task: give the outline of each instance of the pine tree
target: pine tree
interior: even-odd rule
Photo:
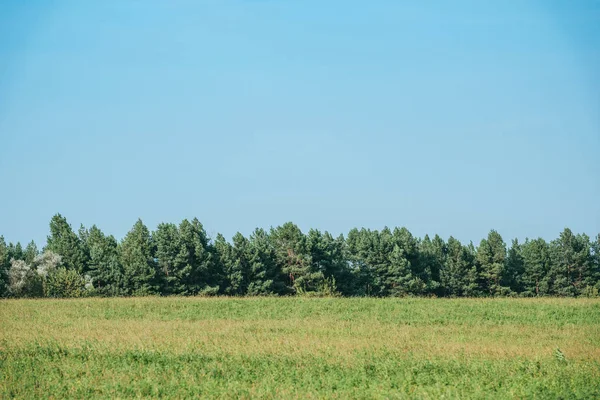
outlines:
[[[194,218],[191,222],[186,219],[181,222],[179,226],[179,231],[182,248],[180,255],[185,260],[186,270],[181,275],[180,279],[183,285],[186,289],[186,293],[193,294],[215,295],[221,292],[221,287],[223,280],[223,273],[219,268],[219,264],[215,261],[216,253],[202,225],[198,219]]]
[[[47,238],[47,243],[45,250],[53,251],[61,256],[63,265],[68,269],[73,269],[80,273],[86,272],[88,267],[89,258],[86,252],[85,247],[80,238],[75,234],[65,218],[58,213],[51,219],[50,226],[50,234]]]
[[[591,265],[590,282],[584,291],[584,294],[588,296],[598,296],[600,293],[600,234],[598,234],[595,239],[591,244]]]
[[[129,291],[125,286],[125,280],[123,268],[120,262],[119,255],[118,244],[116,240],[112,235],[107,236],[94,224],[90,229],[86,237],[86,246],[89,250],[90,259],[89,264],[89,275],[91,276],[94,288],[101,294],[114,296],[125,294]]]
[[[477,250],[477,260],[481,269],[480,274],[484,287],[484,291],[490,295],[499,295],[506,294],[511,290],[501,285],[504,277],[505,271],[506,256],[507,252],[505,243],[499,233],[493,230],[488,234],[488,238],[482,240]]]
[[[478,280],[480,276],[476,266],[473,246],[467,247],[462,245],[460,241],[451,236],[448,240],[447,245],[447,253],[445,265],[441,272],[441,280],[443,289],[445,294],[452,297],[467,296],[471,297],[480,295]]]
[[[509,288],[516,293],[519,293],[523,291],[523,287],[521,283],[521,278],[524,271],[524,261],[522,253],[522,248],[517,239],[514,239],[507,255],[505,273],[502,279],[501,285]]]
[[[152,238],[148,229],[143,223],[141,219],[138,220],[122,241],[120,248],[120,260],[123,267],[124,273],[125,286],[128,294],[141,294],[141,295],[158,293],[157,267],[155,257],[155,247]]]
[[[247,293],[251,275],[250,256],[250,241],[238,232],[233,237],[232,254],[233,262],[230,266],[228,273],[228,279],[234,294],[243,294]]]
[[[343,294],[350,294],[352,287],[351,276],[345,256],[344,240],[342,235],[335,239],[329,232],[321,233],[319,230],[311,229],[306,236],[307,242],[307,249],[310,256],[311,270],[314,274],[320,272],[328,283],[328,288],[339,292]]]
[[[520,280],[525,296],[539,296],[548,295],[551,290],[552,283],[550,274],[552,263],[549,244],[544,239],[539,238],[534,240],[527,239],[522,246],[523,266],[523,273]]]
[[[221,289],[224,294],[229,295],[242,295],[246,293],[243,286],[244,277],[241,266],[244,256],[241,261],[239,255],[234,257],[233,247],[225,238],[222,234],[218,234],[214,243],[216,262],[223,273],[223,283]],[[237,239],[241,244],[244,240]],[[238,255],[240,250],[238,248]]]
[[[360,230],[353,228],[348,234],[346,243],[348,254],[348,261],[353,278],[354,286],[352,295],[366,296],[379,295],[380,291],[377,275],[377,267],[379,263],[378,257],[375,250],[375,244],[378,240],[379,232],[373,231],[363,228]]]
[[[248,258],[250,270],[249,271],[247,295],[254,295],[279,294],[288,294],[293,292],[293,289],[285,283],[289,277],[279,268],[276,250],[268,233],[263,229],[258,228],[249,236],[249,253]]]
[[[305,236],[297,226],[290,221],[280,226],[271,229],[270,237],[274,247],[279,267],[288,277],[288,284],[296,293],[307,292],[314,292],[323,281],[325,276],[319,271],[314,271],[311,264],[310,255],[308,250]]]
[[[0,235],[0,297],[4,297],[7,295],[8,285],[8,271],[10,267],[10,262],[8,250],[4,237]]]
[[[580,294],[583,289],[591,284],[593,272],[592,271],[590,242],[588,235],[574,235],[570,229],[566,228],[558,238],[551,243],[552,264],[552,268],[550,272],[553,280],[553,294],[561,296],[575,296]]]
[[[31,264],[35,258],[39,253],[38,249],[34,241],[32,240],[26,247],[24,252],[23,254],[23,258],[26,263]]]
[[[187,249],[181,239],[179,234],[178,227],[172,223],[161,223],[152,235],[156,248],[156,256],[158,267],[158,278],[161,294],[185,294],[186,290],[181,279],[191,272],[191,267],[187,263]]]
[[[394,244],[393,251],[389,254],[387,271],[381,272],[383,287],[380,293],[383,296],[404,296],[408,294],[419,293],[423,291],[424,285],[420,279],[414,276],[411,270],[411,265],[406,256],[405,250],[401,248],[398,244]]]
[[[17,242],[16,245],[11,242],[8,246],[7,249],[8,256],[7,257],[9,261],[9,263],[12,259],[19,260],[24,260],[24,252],[20,243],[21,242]]]
[[[442,238],[436,234],[432,241],[427,234],[420,243],[418,249],[420,270],[422,271],[422,276],[426,279],[427,285],[426,292],[437,295],[442,295],[443,291],[441,285],[441,272],[445,265],[447,254],[447,249],[446,244]]]
[[[159,225],[153,236],[157,250],[156,254],[158,263],[161,286],[161,292],[165,294],[178,294],[182,295],[202,293],[210,293],[217,294],[221,280],[220,274],[216,270],[211,247],[202,226],[197,219],[192,222],[185,220],[179,226],[169,223],[163,223]]]

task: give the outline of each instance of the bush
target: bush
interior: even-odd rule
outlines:
[[[41,297],[43,293],[42,286],[42,279],[25,261],[19,260],[11,259],[11,266],[8,272],[8,277],[9,281],[8,290],[9,294],[14,297]]]
[[[215,287],[207,286],[206,287],[199,291],[198,295],[201,296],[207,297],[214,296],[218,295],[219,291],[219,286],[213,286]]]
[[[597,287],[587,285],[582,291],[582,295],[586,297],[592,297],[594,298],[599,297],[599,291]]]
[[[317,285],[317,290],[313,291],[306,291],[301,288],[303,287],[298,287],[297,295],[305,297],[340,297],[341,295],[337,290],[336,282],[334,277],[322,279]]]
[[[45,283],[45,295],[49,297],[65,298],[66,297],[82,297],[86,292],[86,280],[77,271],[68,269],[62,267],[57,269],[50,274],[48,276]]]

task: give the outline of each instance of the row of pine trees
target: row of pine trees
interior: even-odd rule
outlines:
[[[211,240],[198,220],[183,220],[180,224],[162,223],[152,233],[139,219],[121,242],[94,226],[75,232],[64,217],[58,214],[52,218],[46,246],[40,252],[33,241],[24,250],[20,244],[7,244],[0,235],[0,295],[7,297],[74,297],[88,295],[118,296],[158,294],[163,295],[278,295],[409,296],[597,296],[600,288],[600,234],[592,240],[584,234],[575,234],[567,228],[552,242],[539,238],[520,243],[514,239],[509,247],[494,229],[478,245],[464,244],[451,236],[446,242],[440,236],[416,238],[405,228],[375,230],[353,229],[344,237],[312,229],[305,234],[292,222],[268,230],[256,229],[248,238],[237,232],[230,243],[220,234]]]

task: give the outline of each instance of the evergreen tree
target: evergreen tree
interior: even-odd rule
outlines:
[[[490,295],[499,295],[508,293],[509,289],[501,285],[505,274],[505,267],[507,251],[506,250],[506,245],[499,233],[493,230],[488,234],[488,238],[482,240],[477,250],[477,261],[481,267],[480,274],[482,280],[483,290]]]
[[[249,282],[247,294],[252,295],[281,294],[280,295],[292,293],[292,288],[285,283],[288,277],[279,267],[277,259],[277,254],[269,235],[264,229],[258,228],[249,236],[250,250],[249,261],[250,269]]]
[[[227,276],[231,286],[232,294],[245,294],[247,293],[251,277],[250,254],[250,241],[238,232],[233,237],[233,244],[231,248],[233,261],[229,268]]]
[[[424,285],[420,278],[414,276],[411,270],[411,265],[407,258],[405,251],[398,244],[394,244],[393,250],[389,255],[389,259],[387,269],[378,271],[381,277],[383,285],[380,290],[380,295],[385,296],[404,296],[408,294],[415,294],[422,293],[424,289]]]
[[[89,259],[84,245],[79,237],[73,231],[70,225],[64,217],[57,213],[51,220],[50,225],[50,234],[47,238],[47,244],[45,249],[55,252],[61,256],[63,265],[68,269],[73,269],[80,273],[86,272],[88,267]]]
[[[550,248],[547,242],[541,238],[533,240],[526,240],[522,246],[523,266],[523,273],[521,276],[520,282],[523,288],[523,293],[527,296],[538,296],[549,295],[552,284],[550,274],[552,261],[551,260]]]
[[[566,228],[558,238],[551,243],[552,264],[552,268],[550,272],[553,282],[553,286],[552,290],[553,294],[561,296],[572,296],[579,295],[584,288],[593,284],[592,280],[593,274],[591,259],[591,252],[589,238],[587,235],[574,235],[570,229]]]
[[[359,231],[355,229],[349,232],[347,242],[350,262],[357,284],[356,294],[380,297],[394,295],[403,295],[417,291],[422,291],[423,282],[412,272],[413,264],[418,256],[416,250],[416,243],[408,231],[396,229],[393,234],[388,227],[384,227],[381,232],[363,229]]]
[[[422,258],[419,251],[419,242],[410,232],[406,227],[395,228],[392,235],[394,249],[390,255],[391,258],[394,254],[401,255],[406,261],[406,265],[408,269],[408,274],[403,278],[409,280],[405,283],[409,286],[401,290],[409,294],[416,295],[424,295],[428,290],[428,286],[432,280],[432,274],[431,265],[422,262]],[[389,260],[391,266],[393,265],[393,261],[399,258],[394,257]],[[403,260],[400,260],[401,264],[405,264]]]
[[[21,245],[20,242],[17,242],[16,245],[11,242],[8,246],[7,249],[9,263],[12,259],[19,260],[24,260],[25,255]]]
[[[23,259],[26,263],[31,264],[39,253],[38,249],[34,241],[32,240],[26,247],[24,252],[23,255]]]
[[[93,225],[86,236],[86,246],[89,250],[90,259],[89,264],[89,275],[91,276],[94,288],[101,294],[114,296],[128,293],[125,281],[124,272],[119,257],[118,243],[112,235],[107,236],[95,225]]]
[[[289,286],[296,292],[315,292],[324,279],[324,276],[322,272],[314,270],[311,262],[310,255],[308,250],[305,236],[297,226],[290,222],[288,222],[283,225],[271,229],[270,237],[274,247],[278,266],[287,275]]]
[[[598,234],[595,239],[591,244],[591,266],[590,282],[588,286],[584,289],[584,294],[588,296],[598,296],[600,293],[600,234]]]
[[[199,221],[195,219],[191,222],[187,220],[182,221],[178,228],[175,224],[165,223],[160,224],[153,236],[156,244],[161,286],[161,292],[165,294],[178,294],[182,295],[202,293],[209,293],[216,294],[219,290],[219,285],[222,279],[215,267],[215,263],[213,259],[213,250],[210,245],[205,232]]]
[[[442,238],[436,234],[432,241],[427,234],[419,244],[418,252],[419,256],[419,262],[423,275],[427,280],[427,293],[438,295],[438,296],[443,294],[441,283],[441,272],[444,267],[447,255],[447,248],[446,244]]]
[[[223,284],[221,289],[224,294],[229,295],[242,295],[246,293],[247,288],[244,288],[244,274],[241,266],[245,259],[245,255],[238,254],[245,251],[244,240],[240,238],[237,239],[239,246],[236,252],[238,256],[234,256],[233,246],[228,242],[223,235],[218,234],[215,240],[214,245],[216,261],[224,277]],[[244,237],[241,234],[237,233],[236,236]]]
[[[178,227],[172,223],[161,223],[152,235],[156,248],[156,256],[158,265],[160,292],[163,294],[186,294],[186,289],[183,283],[183,278],[191,272],[191,266],[187,264],[188,258],[187,249],[180,237]]]
[[[96,292],[103,295],[154,294],[194,295],[198,294],[257,295],[306,293],[339,294],[350,296],[402,296],[411,295],[468,296],[521,294],[527,296],[597,296],[600,291],[600,234],[593,239],[566,229],[550,244],[541,238],[520,243],[515,238],[508,250],[500,234],[493,229],[476,249],[472,242],[465,246],[451,236],[446,244],[437,234],[432,240],[427,234],[422,240],[415,237],[405,228],[374,230],[352,229],[345,240],[344,235],[334,238],[330,233],[312,229],[305,235],[295,224],[289,222],[270,230],[257,229],[247,238],[237,232],[230,243],[220,234],[212,244],[199,220],[184,220],[178,225],[162,222],[152,234],[139,219],[120,244],[113,236],[107,236],[95,226],[87,230],[82,225],[76,234],[65,218],[58,214],[51,219],[47,245],[41,255],[32,240],[24,250],[19,242],[7,244],[0,235],[0,296],[42,296],[52,274],[58,271],[56,260],[61,260],[65,268],[52,282],[54,289],[60,291],[61,282],[79,289],[59,292],[81,295],[82,281],[86,291],[92,282]]]
[[[507,255],[505,273],[502,279],[501,285],[509,288],[516,293],[519,293],[523,291],[523,286],[521,282],[522,275],[524,271],[524,261],[522,253],[522,248],[517,239],[514,239]]]
[[[374,244],[377,240],[378,232],[362,228],[361,230],[354,228],[348,233],[346,243],[348,254],[348,260],[354,283],[353,295],[366,296],[376,295],[379,291],[380,287],[376,281],[377,273],[376,268],[377,262],[377,258]]]
[[[198,219],[194,218],[191,222],[186,219],[181,222],[179,226],[180,239],[182,244],[181,256],[185,261],[186,268],[183,272],[180,279],[187,293],[192,294],[216,295],[221,291],[220,287],[223,282],[223,272],[219,269],[219,265],[215,260],[215,251],[202,225]]]
[[[143,223],[141,219],[138,220],[122,241],[120,248],[120,260],[123,267],[125,284],[128,294],[153,294],[158,293],[157,265],[155,258],[155,247],[152,238],[148,229]]]
[[[83,252],[83,257],[87,262],[87,267],[84,272],[89,269],[90,255],[90,250],[88,244],[88,239],[90,234],[89,230],[85,228],[83,224],[81,224],[77,234],[79,241],[82,254]]]
[[[348,266],[345,255],[345,246],[344,239],[342,235],[335,239],[329,232],[322,233],[318,230],[312,229],[308,232],[307,239],[307,248],[310,256],[311,266],[311,271],[316,272],[320,272],[328,282],[329,288],[344,294],[350,294],[352,289],[351,275]]]
[[[8,285],[8,271],[10,267],[10,262],[8,250],[4,237],[0,235],[0,297],[4,297],[7,295]]]
[[[476,266],[474,252],[472,245],[469,247],[462,245],[460,241],[451,236],[448,240],[446,261],[440,275],[442,285],[445,295],[453,297],[466,296],[471,297],[480,295],[478,280],[479,273]]]

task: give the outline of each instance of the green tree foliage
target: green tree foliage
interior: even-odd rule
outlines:
[[[353,229],[348,235],[347,243],[351,268],[357,280],[357,294],[361,294],[373,296],[402,296],[408,294],[422,294],[426,292],[426,282],[422,279],[426,274],[426,269],[419,263],[418,244],[415,238],[404,228],[400,229],[396,228],[393,233],[387,226],[381,232],[363,229],[359,230]]]
[[[410,232],[406,227],[395,228],[393,232],[393,237],[394,249],[391,255],[399,254],[401,258],[400,262],[403,266],[406,260],[409,275],[405,275],[401,272],[402,279],[410,278],[407,283],[407,287],[401,290],[413,295],[424,295],[436,288],[437,284],[434,279],[433,275],[438,273],[435,269],[435,264],[423,263],[421,255],[419,251],[419,242]],[[390,261],[390,265],[394,265],[394,261],[399,258],[395,257]]]
[[[7,295],[8,287],[8,273],[10,266],[10,262],[8,250],[8,247],[3,236],[0,236],[0,297],[3,297]]]
[[[234,256],[234,252],[233,245],[228,242],[223,235],[218,234],[214,242],[215,260],[223,274],[223,281],[222,292],[227,295],[241,295],[245,294],[244,285],[245,278],[244,270],[246,269],[243,264],[247,264],[244,245],[245,239],[239,232],[234,237],[234,243],[238,242],[238,248],[236,251],[237,256]]]
[[[183,283],[185,276],[191,273],[192,266],[187,264],[187,256],[184,245],[180,237],[177,225],[170,223],[160,223],[153,235],[153,239],[156,246],[156,256],[158,264],[160,287],[161,292],[167,294],[186,294],[186,288]]]
[[[521,252],[523,259],[523,272],[520,281],[524,294],[530,296],[541,296],[549,294],[551,289],[551,279],[549,273],[551,266],[551,259],[550,248],[547,242],[541,238],[533,240],[526,240],[521,247]]]
[[[523,288],[521,278],[524,272],[524,260],[522,252],[522,248],[517,239],[514,239],[507,254],[505,272],[502,279],[502,286],[510,288],[513,292],[518,293],[523,291]]]
[[[356,295],[379,296],[400,295],[406,291],[399,285],[410,279],[410,268],[401,248],[396,249],[394,264],[390,263],[391,255],[395,245],[391,231],[386,227],[382,231],[363,229],[359,230],[354,229],[349,232],[347,242],[351,268],[356,280]]]
[[[250,274],[248,280],[249,283],[247,293],[249,295],[284,294],[290,293],[290,288],[286,283],[288,278],[278,264],[276,251],[270,238],[267,232],[263,229],[258,228],[249,236],[249,258]]]
[[[519,243],[515,238],[508,249],[500,234],[493,230],[475,247],[472,242],[466,245],[451,236],[446,243],[439,235],[416,238],[407,228],[353,229],[344,237],[313,229],[304,234],[297,225],[289,222],[266,231],[258,228],[248,238],[237,232],[229,243],[220,233],[212,243],[198,219],[184,220],[179,224],[161,223],[152,234],[140,219],[121,242],[105,234],[96,226],[74,232],[65,218],[58,214],[51,219],[48,243],[41,254],[32,240],[24,250],[20,243],[8,243],[0,235],[0,296],[22,297],[99,295],[108,296],[153,294],[172,295],[281,295],[300,294],[310,296],[470,296],[600,296],[600,234],[592,240],[586,235],[564,230],[557,239],[550,242],[540,238]]]
[[[80,297],[84,296],[86,291],[85,284],[86,284],[85,280],[76,270],[60,267],[48,275],[45,284],[45,293],[47,297],[61,298]]]
[[[593,286],[594,271],[592,263],[591,248],[588,235],[574,235],[570,229],[566,228],[560,235],[558,239],[551,242],[552,267],[550,273],[552,280],[552,294],[560,296],[572,296],[579,295],[586,286]]]
[[[182,284],[190,294],[197,294],[214,295],[219,293],[221,284],[223,280],[223,274],[215,260],[215,251],[202,225],[198,219],[195,218],[191,221],[183,220],[179,226],[179,233],[182,244],[182,255],[186,262],[186,269],[188,265],[190,267],[181,274],[181,280]]]
[[[128,291],[126,284],[124,271],[120,260],[117,240],[111,235],[107,236],[94,224],[89,230],[85,236],[86,246],[89,252],[90,261],[88,266],[89,274],[92,279],[94,287],[99,294],[109,296],[125,295]]]
[[[25,255],[21,245],[18,241],[15,246],[12,242],[8,244],[7,251],[9,263],[11,259],[19,260],[24,260]]]
[[[600,295],[600,234],[598,234],[591,244],[591,271],[588,285],[584,288],[582,294],[586,296],[591,296],[596,297]]]
[[[352,290],[351,274],[346,260],[344,239],[342,235],[335,239],[328,231],[322,233],[318,230],[312,228],[308,233],[306,243],[310,259],[311,266],[310,270],[316,273],[320,272],[328,283],[321,282],[321,287],[318,291],[326,290],[329,291],[338,291],[343,294],[350,294]],[[331,285],[335,282],[335,288]]]
[[[288,222],[280,226],[271,229],[270,236],[275,252],[277,263],[282,272],[287,275],[289,285],[296,293],[313,292],[317,291],[319,286],[325,278],[322,272],[314,268],[307,245],[306,237],[296,225],[290,222]]]
[[[53,251],[61,256],[63,265],[68,269],[73,269],[79,273],[83,273],[87,271],[89,260],[85,245],[77,234],[75,234],[66,218],[57,213],[50,221],[50,234],[47,238],[47,244],[45,250]]]
[[[507,294],[510,289],[506,287],[502,286],[506,272],[506,262],[507,254],[506,245],[499,233],[492,229],[488,235],[487,239],[483,239],[477,249],[477,254],[476,258],[480,268],[480,275],[483,292],[493,296]]]
[[[448,251],[447,246],[443,239],[437,235],[435,235],[432,241],[427,234],[420,243],[418,251],[419,255],[419,265],[421,266],[423,278],[427,284],[426,292],[432,294],[439,295],[437,296],[443,295],[441,280],[441,274],[445,265]]]
[[[159,280],[157,270],[157,264],[155,258],[155,246],[149,231],[140,218],[124,238],[120,247],[120,261],[123,268],[125,285],[128,294],[138,294],[142,295],[151,294],[159,293]]]
[[[447,253],[444,267],[441,271],[441,284],[444,290],[445,295],[453,297],[465,296],[472,297],[480,294],[478,279],[479,273],[476,266],[474,253],[473,249],[465,246],[457,239],[450,237],[447,243]]]
[[[11,259],[11,265],[8,275],[9,279],[8,294],[15,297],[41,297],[48,294],[47,289],[47,282],[61,262],[61,257],[57,254],[50,251],[47,251],[37,256],[29,263],[24,260]]]
[[[43,295],[43,288],[41,280],[32,267],[23,260],[13,258],[11,261],[11,266],[8,272],[8,294],[12,297],[39,297]]]
[[[24,252],[23,255],[23,259],[26,263],[31,264],[38,255],[39,253],[38,249],[34,241],[32,240],[26,247]]]
[[[352,274],[354,283],[353,292],[356,295],[364,295],[369,296],[373,294],[374,290],[374,286],[373,282],[376,272],[374,267],[375,259],[373,248],[373,237],[378,233],[365,229],[359,229],[353,228],[348,234],[346,241],[348,263]]]
[[[157,251],[156,255],[158,262],[161,286],[161,292],[167,294],[179,294],[184,295],[201,293],[212,294],[218,293],[221,278],[215,266],[213,250],[209,243],[205,232],[199,220],[195,219],[191,222],[184,220],[178,228],[175,224],[160,224],[153,236]]]
[[[215,247],[224,275],[223,293],[230,295],[265,295],[286,292],[286,286],[284,282],[283,272],[278,269],[276,253],[267,233],[263,229],[257,229],[248,239],[238,232],[233,238],[233,244],[229,244],[222,235],[218,235],[215,243]]]

